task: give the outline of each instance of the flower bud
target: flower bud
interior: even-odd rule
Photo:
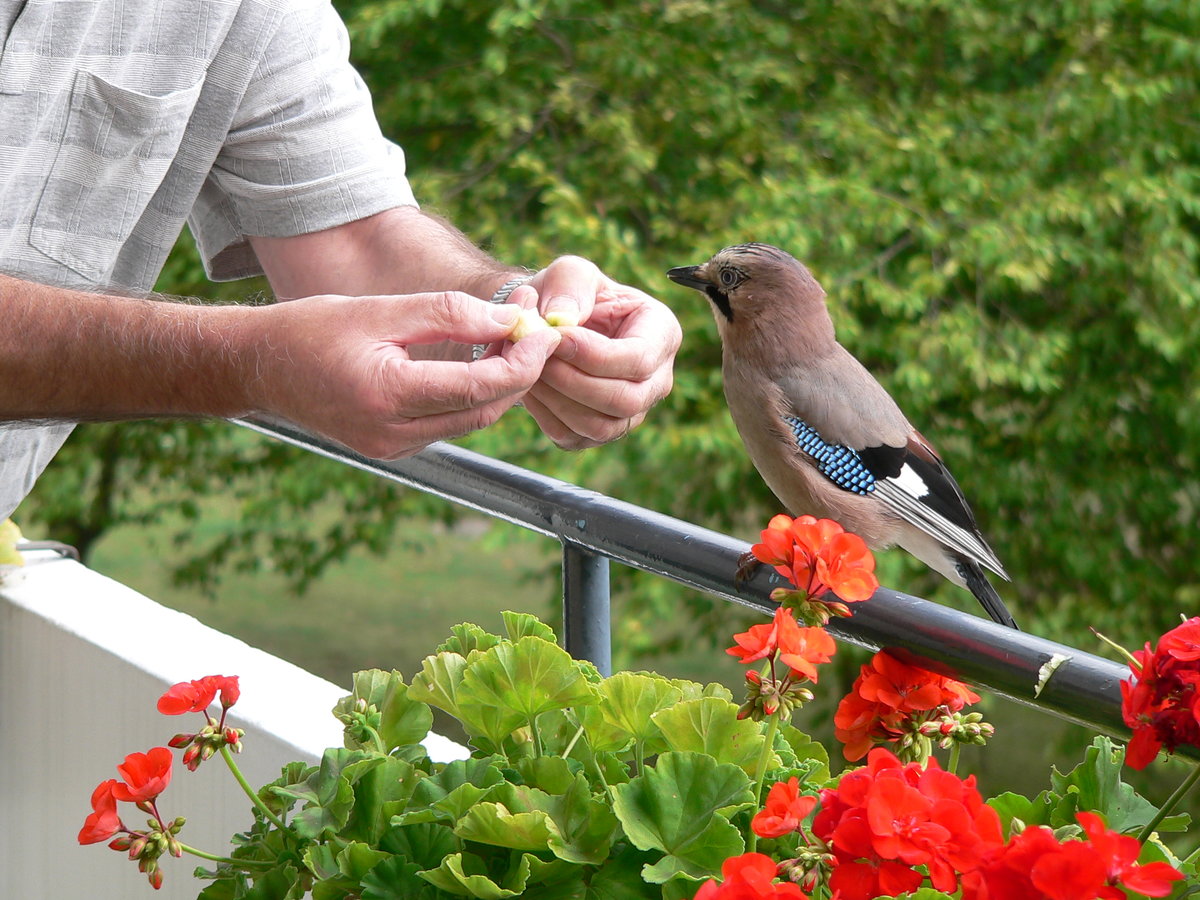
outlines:
[[[143,835],[137,835],[131,839],[128,848],[129,859],[141,859],[148,842],[147,836]]]
[[[183,764],[191,771],[195,771],[199,764],[202,746],[198,744],[193,744],[187,748],[183,755],[182,760]]]
[[[109,843],[108,847],[113,850],[122,852],[130,849],[133,839],[129,834],[120,834]]]
[[[163,882],[163,874],[161,868],[156,867],[154,870],[148,873],[148,879],[152,887],[156,890],[160,890]]]
[[[168,850],[173,857],[177,858],[181,858],[183,854],[182,845],[174,836],[170,836],[167,841]]]
[[[171,834],[178,834],[182,829],[186,823],[186,817],[180,816],[175,818],[169,827]]]
[[[174,749],[183,749],[193,742],[196,736],[195,734],[180,733],[176,735],[168,742],[168,746]]]
[[[206,761],[214,755],[216,751],[212,744],[206,743],[200,748],[200,757],[201,761]]]

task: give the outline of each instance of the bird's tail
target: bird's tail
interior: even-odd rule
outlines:
[[[963,557],[958,557],[955,561],[955,568],[962,577],[967,587],[980,603],[989,616],[997,623],[1019,630],[1014,618],[988,579],[982,567],[976,561]]]

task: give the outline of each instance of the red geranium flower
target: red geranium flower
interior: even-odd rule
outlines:
[[[836,644],[824,629],[817,627],[801,627],[789,609],[778,607],[771,623],[752,626],[748,631],[734,635],[735,645],[725,651],[746,664],[778,654],[779,659],[799,676],[817,682],[816,665],[828,662],[836,650]]]
[[[1123,719],[1134,732],[1126,753],[1126,762],[1135,769],[1143,769],[1152,762],[1163,747],[1172,752],[1181,744],[1200,746],[1200,618],[1193,618],[1162,636],[1154,650],[1147,643],[1143,650],[1136,651],[1130,664],[1132,679],[1121,684]]]
[[[948,677],[906,664],[884,651],[878,651],[868,664],[863,665],[850,693],[840,703],[834,718],[836,738],[843,743],[843,755],[851,761],[863,758],[874,744],[898,741],[906,731],[914,713],[923,713],[944,708],[945,712],[958,712],[967,705],[977,703],[980,698],[964,684]]]
[[[771,565],[800,590],[815,598],[831,590],[844,601],[855,602],[869,599],[879,586],[874,573],[874,557],[859,536],[847,532],[835,521],[806,515],[795,519],[781,514],[772,518],[761,536],[763,542],[753,545],[751,552],[759,561]]]
[[[1095,847],[1103,861],[1106,869],[1107,885],[1114,886],[1120,884],[1142,895],[1153,897],[1164,897],[1172,892],[1172,883],[1183,878],[1183,874],[1165,862],[1156,861],[1143,865],[1136,864],[1143,845],[1135,838],[1107,829],[1102,818],[1095,813],[1079,812],[1076,817],[1091,843]],[[1114,892],[1111,896],[1117,898],[1118,894]]]
[[[240,695],[240,689],[237,676],[212,675],[188,682],[177,683],[167,690],[158,701],[157,707],[159,712],[168,715],[176,715],[192,712],[205,712],[212,703],[219,691],[223,710],[227,710],[236,703]]]
[[[751,823],[752,830],[759,836],[765,838],[781,837],[798,829],[803,820],[812,812],[818,802],[815,796],[800,794],[798,777],[792,777],[786,782],[777,782],[770,788],[763,810],[756,814]]]
[[[168,786],[171,776],[172,753],[167,747],[156,747],[145,753],[134,753],[127,756],[122,764],[116,767],[125,783],[114,782],[112,793],[116,800],[137,803],[153,801]]]
[[[747,853],[726,860],[722,866],[723,883],[712,879],[704,883],[695,896],[695,900],[764,900],[768,898],[786,898],[790,900],[810,900],[797,884],[789,882],[776,883],[777,869],[776,863],[767,856],[756,853]]]
[[[98,786],[92,794],[91,801],[93,812],[86,817],[85,822],[78,835],[78,843],[89,844],[108,840],[123,828],[117,809],[117,800],[113,795],[113,790],[119,783],[114,779],[109,779]]]
[[[821,791],[821,811],[813,821],[813,834],[831,846],[838,862],[829,885],[849,900],[866,899],[916,890],[926,877],[914,867],[926,866],[933,887],[951,894],[958,889],[960,875],[974,870],[1003,844],[999,815],[982,801],[973,778],[962,779],[941,769],[934,758],[924,767],[916,763],[902,764],[892,752],[880,747],[869,752],[867,766],[844,774],[835,789]]]

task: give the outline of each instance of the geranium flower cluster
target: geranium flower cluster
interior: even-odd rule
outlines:
[[[1135,838],[1107,829],[1101,817],[1093,813],[1079,811],[1077,818],[1087,840],[1060,840],[1051,829],[1044,826],[1029,827],[1014,836],[1003,846],[990,852],[977,870],[963,877],[963,900],[1127,900],[1127,890],[1149,897],[1164,897],[1172,892],[1173,884],[1184,876],[1166,862],[1137,863],[1142,844]]]
[[[108,779],[97,787],[91,797],[92,809],[78,835],[80,845],[108,841],[111,849],[128,853],[156,890],[162,887],[163,875],[158,861],[165,853],[179,858],[187,848],[176,838],[186,821],[182,816],[167,822],[158,810],[158,798],[171,781],[173,756],[169,747],[155,747],[145,753],[132,753],[116,768],[121,779]],[[207,725],[200,733],[177,735],[169,746],[185,750],[183,761],[191,771],[223,745],[240,752],[243,730],[225,727],[226,713],[239,697],[238,677],[207,676],[203,679],[173,685],[158,701],[158,711],[171,715],[193,712],[204,713]],[[121,820],[118,802],[132,803],[149,817],[146,830],[132,829]],[[220,693],[222,712],[219,722],[208,716],[207,708]]]
[[[929,757],[935,742],[944,748],[954,743],[984,743],[995,731],[978,713],[962,714],[964,707],[979,702],[980,697],[962,682],[903,662],[885,651],[879,651],[869,663],[863,665],[850,693],[842,699],[835,715],[835,735],[843,744],[843,754],[850,762],[862,759],[874,745],[888,743],[905,760],[922,760]]]
[[[1200,746],[1200,618],[1192,618],[1162,636],[1152,652],[1149,642],[1142,650],[1133,652],[1130,664],[1133,678],[1121,684],[1124,722],[1133,729],[1133,737],[1127,749],[1126,762],[1133,768],[1141,770],[1151,763],[1164,746],[1171,753],[1181,744]]]
[[[934,758],[925,764],[903,762],[882,746],[869,752],[867,765],[844,774],[835,788],[823,789],[809,835],[803,823],[817,804],[816,798],[802,794],[796,778],[774,785],[752,828],[762,837],[779,837],[796,830],[802,837],[799,857],[778,862],[753,852],[728,860],[722,869],[724,882],[709,881],[696,893],[696,900],[737,900],[778,897],[805,898],[821,884],[838,900],[868,900],[905,894],[926,886],[970,900],[1125,900],[1128,890],[1149,897],[1166,897],[1183,876],[1166,862],[1136,863],[1142,847],[1138,840],[1107,829],[1100,816],[1082,811],[1077,817],[1085,839],[1062,838],[1044,826],[1028,827],[1004,840],[999,814],[984,802],[971,776],[965,779],[942,769]]]
[[[916,867],[926,867],[932,887],[952,894],[958,888],[960,874],[977,870],[992,849],[1004,844],[999,815],[983,802],[972,777],[964,779],[943,770],[932,757],[925,767],[918,763],[904,764],[885,747],[870,751],[867,765],[844,774],[836,788],[821,791],[821,810],[814,819],[812,833],[830,847],[837,861],[830,879],[830,890],[840,891],[844,900],[859,900],[914,891],[924,883],[925,877]]]
[[[747,699],[738,717],[759,719],[776,714],[788,715],[793,709],[813,698],[812,692],[804,686],[805,682],[818,680],[817,665],[829,662],[836,650],[836,643],[822,627],[800,627],[790,609],[780,606],[776,611],[771,623],[752,626],[747,632],[734,635],[735,645],[725,651],[747,664],[766,659],[768,663],[767,671],[761,674],[753,670],[747,670]]]
[[[758,561],[772,566],[795,586],[797,591],[778,590],[772,595],[786,606],[795,607],[798,616],[810,624],[824,624],[832,614],[844,617],[851,614],[845,603],[866,601],[880,586],[874,573],[875,559],[860,536],[845,531],[836,521],[806,515],[794,519],[785,515],[776,515],[761,533],[761,542],[752,546],[751,553]],[[831,591],[841,600],[821,599]]]
[[[92,812],[87,816],[78,836],[80,845],[110,841],[110,849],[129,853],[130,860],[136,860],[140,871],[147,875],[151,885],[157,890],[161,887],[163,875],[157,860],[166,853],[179,857],[183,851],[176,837],[185,822],[182,817],[167,823],[157,808],[157,798],[167,787],[171,779],[172,753],[165,747],[154,747],[146,753],[132,753],[116,768],[122,780],[108,779],[96,788],[91,797]],[[118,811],[118,801],[135,804],[139,810],[150,814],[147,831],[139,831],[125,826]]]
[[[223,676],[216,675],[174,685],[158,700],[157,711],[166,715],[180,715],[192,712],[204,713],[205,725],[199,732],[176,734],[169,743],[170,747],[184,750],[182,761],[190,771],[195,771],[202,762],[210,758],[224,746],[230,746],[234,752],[240,752],[243,730],[227,727],[225,722],[228,711],[239,699],[240,689],[237,676]],[[222,711],[220,718],[215,720],[206,712],[219,694]]]

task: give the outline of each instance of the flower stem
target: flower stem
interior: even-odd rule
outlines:
[[[179,847],[184,852],[209,861],[227,864],[238,867],[270,866],[275,864],[271,861],[263,860],[235,859],[208,853],[180,842]]]
[[[955,741],[952,745],[946,771],[956,775],[961,753],[961,744]]]
[[[1149,838],[1157,827],[1174,809],[1200,778],[1200,765],[1195,765],[1187,777],[1172,794],[1138,836],[1138,840],[1143,843]]]
[[[249,798],[255,807],[261,811],[268,821],[281,830],[287,830],[287,825],[274,813],[266,806],[258,795],[249,784],[234,761],[228,745],[221,747],[220,752],[227,765],[235,779]]]
[[[757,766],[757,775],[754,793],[756,804],[762,805],[762,789],[764,784],[768,764],[773,752],[774,740],[778,730],[781,715],[778,711],[768,717],[769,723],[767,732]],[[757,834],[751,829],[748,837],[747,852],[756,852]]]

